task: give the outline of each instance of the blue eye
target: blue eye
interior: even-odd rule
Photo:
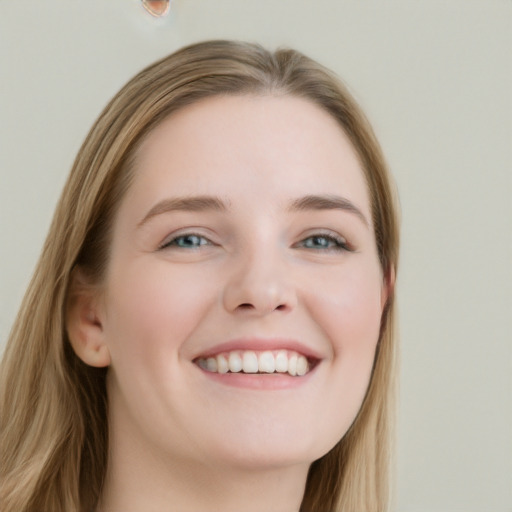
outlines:
[[[162,245],[161,248],[175,247],[179,248],[192,249],[207,245],[211,245],[211,242],[209,240],[202,236],[194,234],[183,234],[175,237]]]
[[[302,240],[298,245],[303,248],[318,250],[349,250],[346,240],[341,237],[330,235],[315,235]]]

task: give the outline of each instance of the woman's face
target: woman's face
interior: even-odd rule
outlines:
[[[134,181],[116,215],[101,317],[104,338],[111,356],[108,385],[113,439],[122,432],[150,453],[182,460],[250,467],[308,464],[328,452],[346,432],[358,412],[369,382],[386,294],[376,249],[368,193],[360,163],[346,135],[327,113],[306,100],[287,96],[232,96],[207,99],[180,110],[156,128],[144,142],[137,155]]]

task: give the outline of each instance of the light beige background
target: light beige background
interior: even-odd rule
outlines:
[[[402,350],[401,402],[396,501],[396,512],[512,512],[512,164],[512,1],[508,0],[246,0],[174,0],[171,14],[165,21],[149,18],[136,0],[0,0],[0,349],[4,343],[43,242],[57,198],[78,147],[98,113],[120,86],[143,66],[185,44],[207,38],[237,38],[261,42],[270,47],[292,45],[329,66],[344,78],[371,118],[398,183],[403,211],[403,249],[399,280]]]

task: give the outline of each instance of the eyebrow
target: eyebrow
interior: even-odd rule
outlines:
[[[211,211],[224,212],[228,210],[229,206],[226,202],[215,196],[194,196],[190,197],[181,197],[164,199],[151,208],[142,220],[138,224],[139,228],[146,223],[152,218],[161,214],[176,211],[189,211],[196,212]],[[355,214],[368,228],[370,224],[360,209],[348,199],[337,195],[308,195],[292,201],[288,211],[329,210],[340,210],[349,212]]]
[[[139,228],[152,218],[158,215],[174,211],[191,211],[195,212],[210,211],[218,211],[220,212],[228,210],[228,205],[220,199],[212,196],[195,196],[191,197],[184,197],[164,199],[151,208],[142,220],[138,224]]]
[[[370,225],[368,220],[359,208],[347,198],[335,195],[307,195],[292,202],[290,209],[292,211],[323,210],[343,210],[355,214],[369,229]]]

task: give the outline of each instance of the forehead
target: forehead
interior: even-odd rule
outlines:
[[[288,196],[334,193],[348,195],[364,209],[369,210],[366,184],[358,157],[350,141],[338,123],[331,115],[309,100],[291,96],[244,96],[220,96],[204,99],[174,113],[151,132],[141,146],[136,157],[134,182],[128,194],[138,193],[147,196],[147,200],[155,201],[173,195],[213,194],[235,198],[242,194],[285,201]]]

